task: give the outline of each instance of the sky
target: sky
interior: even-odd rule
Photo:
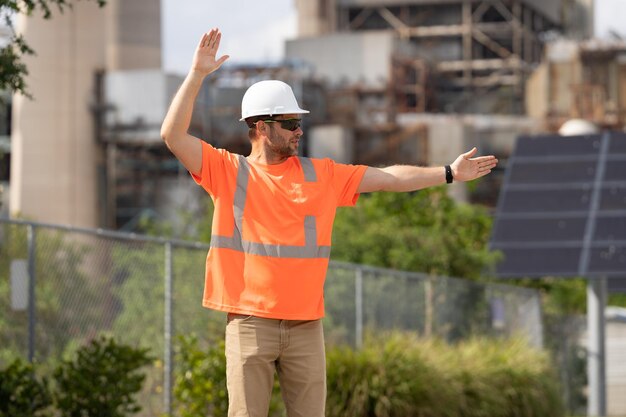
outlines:
[[[596,35],[600,37],[607,37],[611,30],[618,33],[621,36],[626,39],[626,0],[595,0],[596,4],[595,17]]]
[[[224,54],[230,54],[230,62],[248,62],[263,63],[279,61],[284,55],[284,40],[295,38],[297,33],[297,16],[293,0],[162,0],[162,17],[163,65],[166,71],[181,74],[186,73],[190,65],[194,50],[203,32],[213,27],[219,27],[223,33],[220,50]],[[626,0],[595,0],[596,7],[595,14],[596,35],[600,37],[608,37],[611,29],[626,38]]]
[[[230,55],[229,62],[277,62],[284,56],[284,44],[286,39],[295,38],[297,31],[297,16],[293,0],[230,0],[226,1],[208,0],[162,0],[162,19],[163,65],[166,72],[187,73],[195,49],[202,34],[212,28],[217,26],[222,32],[221,53]]]

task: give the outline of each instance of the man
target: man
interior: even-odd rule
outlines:
[[[272,80],[256,83],[247,90],[242,101],[242,121],[247,122],[252,148],[250,155],[246,157],[219,150],[187,133],[195,98],[205,77],[216,70],[228,59],[227,55],[215,59],[221,37],[219,30],[213,29],[203,36],[196,50],[190,71],[174,99],[163,123],[161,135],[169,148],[213,199],[215,206],[211,243],[207,259],[203,306],[228,313],[226,333],[227,379],[229,398],[229,416],[267,416],[274,374],[278,374],[288,416],[322,417],[324,413],[326,386],[324,344],[321,321],[324,312],[323,285],[330,255],[331,233],[336,207],[354,205],[360,193],[379,191],[412,191],[453,181],[468,181],[488,174],[498,161],[492,155],[474,158],[475,148],[445,167],[394,166],[383,168],[339,164],[327,159],[310,159],[297,156],[301,135],[300,116],[309,112],[300,108],[290,87],[283,82]]]

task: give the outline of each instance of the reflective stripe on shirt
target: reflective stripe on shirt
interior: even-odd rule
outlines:
[[[330,258],[331,246],[317,246],[317,230],[316,217],[311,215],[304,216],[304,224],[305,246],[270,244],[246,241],[242,239],[243,223],[243,213],[247,197],[248,183],[250,172],[250,167],[245,157],[240,155],[236,183],[236,189],[233,206],[234,222],[233,236],[212,235],[210,246],[214,248],[230,249],[248,254],[267,257],[284,258]],[[317,182],[317,177],[313,163],[309,158],[299,157],[304,176],[306,182]]]

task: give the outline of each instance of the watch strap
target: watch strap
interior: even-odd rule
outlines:
[[[446,165],[445,168],[445,173],[446,183],[450,184],[451,183],[453,182],[453,178],[452,171],[450,165]]]

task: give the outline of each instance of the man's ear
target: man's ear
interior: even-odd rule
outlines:
[[[267,137],[267,131],[269,128],[268,124],[261,120],[259,120],[255,125],[255,126],[257,130],[257,136],[262,135],[266,135]]]

